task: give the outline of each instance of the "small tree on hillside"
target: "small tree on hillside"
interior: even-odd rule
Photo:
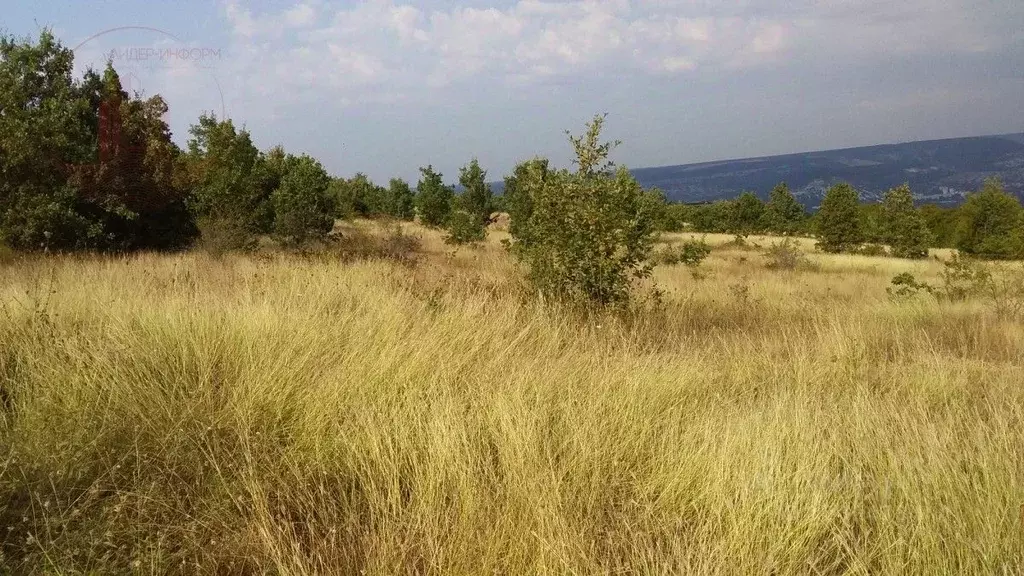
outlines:
[[[807,216],[805,209],[795,198],[785,183],[779,183],[771,192],[770,199],[766,205],[762,222],[763,227],[774,234],[785,235],[797,234],[802,228],[805,223]]]
[[[459,208],[469,213],[483,225],[489,223],[492,206],[492,192],[490,186],[486,181],[487,172],[481,168],[478,160],[474,158],[468,165],[460,169],[459,182],[463,189],[458,202]]]
[[[885,241],[886,234],[885,230],[883,208],[882,204],[877,202],[867,202],[858,204],[858,210],[861,234],[864,242],[879,244]]]
[[[503,198],[505,208],[509,215],[509,231],[511,235],[515,236],[519,227],[524,226],[532,214],[532,198],[530,191],[542,186],[549,173],[548,160],[543,158],[535,158],[518,164],[514,169],[512,175],[506,176]]]
[[[761,222],[765,209],[765,204],[753,192],[743,192],[734,202],[732,205],[733,212],[731,220],[731,231],[740,234],[750,234],[759,231]]]
[[[856,190],[850,185],[846,183],[838,183],[827,190],[817,215],[817,232],[820,239],[818,243],[819,249],[833,253],[852,250],[865,241],[860,225],[858,205],[859,196]]]
[[[274,224],[274,234],[286,244],[300,245],[310,240],[323,238],[332,230],[336,208],[334,200],[328,193],[330,178],[319,162],[311,157],[304,155],[297,158],[294,164],[283,178],[280,186],[273,194],[272,199],[275,213]]]
[[[262,186],[265,176],[260,167],[261,154],[252,142],[250,134],[245,129],[237,130],[230,119],[220,120],[211,115],[203,115],[190,129],[191,138],[188,143],[188,152],[182,160],[181,169],[192,190],[191,208],[203,222],[221,227],[229,227],[254,238],[258,234],[268,232],[271,219],[264,216],[274,209],[269,206],[271,190],[267,190]]]
[[[531,209],[526,221],[516,222],[512,246],[514,253],[528,265],[531,279],[542,293],[577,303],[608,304],[623,303],[629,299],[632,280],[650,274],[648,259],[654,238],[656,208],[652,196],[646,193],[624,167],[612,174],[608,156],[615,143],[600,143],[599,139],[603,116],[597,116],[587,127],[587,133],[581,138],[569,137],[576,151],[578,171],[574,173],[564,170],[548,172],[544,178],[538,178],[536,163],[529,171],[534,176],[520,181],[517,194],[529,194]]]
[[[883,217],[884,241],[889,244],[892,255],[901,258],[927,258],[930,239],[930,234],[923,217],[914,207],[912,194],[908,184],[887,191],[883,203]]]
[[[957,227],[959,219],[959,207],[943,207],[933,204],[926,204],[920,207],[920,212],[929,230],[932,241],[931,246],[939,248],[955,248]]]
[[[389,186],[387,190],[385,212],[392,217],[403,220],[411,220],[414,215],[414,195],[412,190],[408,183],[401,179],[397,178],[392,178],[389,182]]]
[[[1013,196],[1005,192],[1000,181],[996,179],[988,179],[981,190],[968,196],[967,200],[960,209],[960,219],[957,231],[957,247],[964,253],[987,258],[1006,259],[1020,256],[1024,249],[1022,245],[1022,211],[1020,202]]]
[[[490,220],[492,195],[490,187],[486,182],[486,171],[483,171],[475,157],[470,163],[460,169],[459,182],[463,189],[462,193],[456,197],[451,211],[445,223],[445,227],[449,234],[445,237],[446,242],[453,244],[464,244],[483,240],[486,236],[486,227]]]
[[[442,175],[434,171],[431,165],[419,168],[422,176],[417,186],[417,193],[415,199],[415,204],[422,222],[427,226],[440,227],[447,221],[454,195],[453,189],[443,183]]]
[[[335,179],[330,186],[331,192],[337,206],[337,214],[338,218],[363,217],[370,217],[388,214],[388,190],[372,182],[366,174],[356,173],[351,179]]]

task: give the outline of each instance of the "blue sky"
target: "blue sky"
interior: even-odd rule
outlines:
[[[415,181],[418,166],[431,163],[453,181],[459,167],[476,155],[496,180],[518,161],[541,154],[564,166],[570,158],[564,130],[578,131],[594,113],[608,113],[607,137],[624,140],[614,159],[633,168],[922,139],[1024,131],[1024,3],[1017,0],[833,0],[753,0],[453,1],[371,0],[367,1],[287,0],[15,2],[0,0],[1,29],[10,35],[36,35],[41,27],[51,27],[67,46],[78,47],[76,65],[100,67],[110,56],[129,88],[164,95],[170,105],[169,121],[179,143],[201,111],[209,110],[245,125],[262,148],[282,143],[289,151],[314,154],[334,174],[346,176],[361,170],[379,182],[396,175]]]

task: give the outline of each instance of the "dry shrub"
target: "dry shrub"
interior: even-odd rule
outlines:
[[[781,241],[775,242],[770,245],[766,251],[765,255],[766,261],[766,267],[770,269],[783,270],[809,269],[813,268],[812,262],[800,248],[798,243],[792,239],[788,238]]]
[[[360,228],[354,228],[332,236],[331,253],[338,255],[345,261],[378,260],[392,261],[408,266],[414,266],[420,262],[422,242],[420,236],[406,232],[400,223],[391,221],[379,221],[375,223],[376,229],[372,231],[367,231]]]
[[[206,218],[199,221],[198,226],[200,234],[197,246],[201,250],[215,257],[219,257],[231,252],[251,252],[258,246],[258,237],[254,234],[240,221],[229,219],[214,219]]]

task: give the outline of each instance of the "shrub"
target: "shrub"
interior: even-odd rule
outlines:
[[[797,233],[803,226],[807,216],[803,206],[795,199],[785,183],[781,183],[772,190],[769,201],[766,205],[762,219],[762,227],[776,234],[789,235]]]
[[[517,194],[529,194],[530,214],[525,222],[514,220],[512,250],[529,267],[529,277],[541,292],[570,302],[601,305],[626,303],[630,297],[633,280],[649,276],[651,268],[647,261],[653,244],[657,209],[651,198],[624,167],[612,174],[606,157],[614,143],[599,143],[603,117],[597,116],[587,127],[587,133],[580,138],[570,137],[576,153],[579,170],[574,173],[564,170],[547,173],[544,179],[531,178],[519,183]]]
[[[981,191],[970,195],[960,209],[960,220],[957,233],[957,247],[966,254],[995,259],[1007,259],[1019,256],[1024,250],[1021,237],[1022,223],[1022,209],[1018,199],[1007,193],[997,179],[989,179],[985,183]]]
[[[765,206],[764,202],[751,192],[743,192],[732,204],[731,228],[743,234],[753,233],[758,231],[761,225],[765,210]]]
[[[1018,319],[1024,317],[1024,269],[1019,266],[1013,269],[1001,271],[1001,273],[993,275],[983,288],[983,294],[989,306],[999,318]]]
[[[711,248],[703,237],[698,240],[690,239],[677,246],[668,246],[660,250],[653,253],[651,260],[653,264],[660,265],[672,265],[683,264],[692,268],[698,267],[711,252]]]
[[[817,232],[819,237],[818,248],[826,252],[834,253],[853,250],[864,241],[864,235],[861,228],[859,206],[859,195],[853,187],[845,183],[840,183],[831,187],[826,193],[816,218]]]
[[[457,197],[456,203],[459,209],[466,212],[478,221],[481,230],[489,223],[492,210],[493,197],[491,189],[486,180],[487,172],[481,168],[478,160],[474,158],[468,165],[460,169],[459,182],[464,191]]]
[[[370,260],[387,260],[410,266],[418,263],[422,242],[419,236],[406,233],[400,223],[387,220],[376,221],[377,228],[373,233],[359,229],[345,230],[333,245],[333,251],[344,261]]]
[[[850,249],[850,251],[856,254],[876,257],[889,255],[885,247],[881,245],[872,243],[868,243],[860,246],[854,249]]]
[[[887,289],[887,293],[894,298],[908,298],[918,295],[922,290],[930,294],[935,290],[931,285],[917,281],[913,274],[909,272],[903,272],[892,278],[891,284]]]
[[[766,267],[770,269],[785,270],[793,270],[798,268],[810,266],[810,261],[800,248],[797,242],[789,237],[784,240],[772,243],[768,248],[765,254],[766,260]]]
[[[452,212],[449,216],[445,226],[447,233],[444,238],[445,243],[453,245],[462,245],[475,243],[483,241],[486,237],[486,227],[477,214],[474,214],[464,210],[457,210]]]
[[[505,177],[505,187],[502,197],[505,208],[509,216],[508,231],[514,237],[519,237],[520,244],[528,238],[518,232],[526,225],[532,214],[532,200],[530,191],[542,185],[550,172],[547,159],[536,158],[518,164],[513,170],[513,174]]]
[[[1024,267],[995,271],[982,263],[957,254],[947,262],[941,275],[942,285],[937,287],[916,280],[910,272],[904,272],[894,277],[887,291],[894,298],[904,298],[916,295],[922,291],[929,293],[940,300],[951,301],[963,301],[969,298],[980,298],[998,318],[1016,319],[1024,316]]]
[[[992,280],[992,273],[981,263],[973,260],[957,252],[951,259],[945,262],[944,268],[941,274],[942,284],[940,296],[945,299],[955,301],[965,300],[969,297],[979,295],[986,291],[988,285]]]
[[[415,198],[415,204],[422,223],[427,226],[436,227],[442,226],[446,222],[451,211],[454,194],[452,187],[444,185],[442,175],[434,171],[432,166],[419,168],[422,176],[417,185],[417,192]]]
[[[272,198],[274,209],[274,233],[282,242],[292,245],[301,245],[313,239],[324,239],[333,228],[336,209],[334,198],[328,194],[330,178],[319,162],[308,156],[302,156],[297,159],[295,164],[282,179],[280,187],[274,191]]]
[[[200,233],[198,248],[218,258],[228,252],[251,251],[258,246],[258,238],[244,223],[237,219],[229,218],[201,218],[198,225]]]
[[[927,257],[931,235],[923,216],[914,207],[912,194],[909,185],[904,184],[887,192],[882,207],[883,232],[884,240],[890,246],[891,254],[899,258],[913,258],[917,259]]]

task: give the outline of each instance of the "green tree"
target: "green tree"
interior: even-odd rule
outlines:
[[[532,199],[530,191],[542,186],[549,174],[548,160],[543,158],[535,158],[520,163],[514,168],[513,173],[504,179],[505,187],[502,195],[505,207],[510,219],[509,226],[509,233],[515,237],[519,228],[525,225],[532,215]]]
[[[575,136],[567,129],[565,133],[569,139],[575,154],[573,162],[577,167],[579,175],[590,176],[602,174],[609,175],[614,168],[614,163],[609,160],[610,152],[621,143],[621,141],[601,142],[600,136],[607,114],[595,116],[592,121],[587,124],[585,133],[580,136]]]
[[[858,205],[858,214],[864,242],[879,244],[885,241],[886,236],[882,204],[875,202],[865,202]]]
[[[765,208],[765,204],[753,192],[743,192],[732,204],[731,228],[730,231],[741,234],[747,234],[754,233],[759,231]]]
[[[487,172],[480,167],[478,160],[474,158],[469,164],[460,169],[459,182],[463,190],[459,197],[458,206],[473,216],[482,226],[489,223],[492,210],[492,192],[490,186],[486,181]]]
[[[123,89],[116,71],[108,64],[100,83],[97,116],[97,162],[76,165],[71,171],[70,179],[78,192],[77,212],[87,219],[96,233],[90,242],[91,247],[103,250],[172,249],[186,246],[197,233],[193,219],[186,206],[186,190],[179,187],[174,179],[174,170],[180,151],[172,141],[169,128],[163,118],[169,108],[159,95],[144,100],[130,97]]]
[[[483,241],[486,237],[486,227],[482,225],[477,216],[463,209],[456,209],[450,213],[444,227],[447,232],[443,240],[448,244],[459,245],[470,244]]]
[[[948,208],[932,204],[921,205],[920,211],[930,232],[931,243],[933,247],[944,248],[954,248],[956,244],[957,227],[959,219],[959,209],[955,207]]]
[[[695,231],[699,232],[720,233],[732,231],[735,209],[733,200],[720,200],[707,204],[695,205],[691,207],[691,222]]]
[[[454,194],[454,190],[444,184],[442,175],[434,171],[432,166],[420,167],[421,178],[417,185],[417,193],[415,199],[416,206],[422,222],[427,226],[440,227],[446,222],[451,211]]]
[[[818,248],[824,251],[835,253],[854,249],[864,242],[864,236],[861,226],[858,203],[859,196],[856,190],[850,185],[846,183],[839,183],[834,185],[827,191],[817,214],[817,232],[819,237]]]
[[[661,219],[660,230],[668,232],[677,232],[683,230],[685,226],[691,223],[693,209],[685,204],[666,201]]]
[[[168,107],[158,95],[144,100],[124,93],[117,73],[108,65],[102,76],[88,69],[80,82],[72,79],[73,55],[45,29],[37,42],[0,37],[0,239],[17,249],[88,249],[108,250],[167,249],[182,247],[194,236],[195,228],[184,202],[186,188],[178,187],[173,171],[180,151],[171,141],[169,129],[163,119]]]
[[[930,240],[930,234],[924,219],[920,213],[914,206],[912,194],[908,184],[904,184],[887,192],[884,198],[882,208],[883,213],[882,217],[884,233],[884,241],[889,245],[892,255],[901,258],[922,258],[927,257]]]
[[[389,199],[389,191],[371,181],[368,176],[362,173],[358,173],[350,179],[338,179],[333,182],[331,188],[332,194],[336,200],[339,218],[362,217],[370,217],[390,214]]]
[[[527,220],[516,225],[512,246],[513,252],[528,266],[530,278],[542,293],[577,303],[618,304],[629,300],[633,279],[648,276],[650,269],[648,258],[654,239],[656,207],[650,194],[646,193],[624,167],[612,173],[608,155],[614,144],[599,142],[603,117],[597,116],[587,127],[586,136],[569,138],[576,151],[578,171],[574,173],[565,170],[549,171],[544,178],[525,178],[519,181],[517,193],[529,195],[531,209]],[[536,176],[536,163],[531,171]]]
[[[765,208],[762,224],[765,229],[775,234],[784,235],[793,235],[798,233],[803,229],[807,216],[805,209],[795,198],[789,189],[786,183],[780,183],[773,188]]]
[[[408,183],[402,179],[396,178],[392,178],[387,189],[385,205],[385,213],[390,216],[403,220],[411,220],[414,215],[414,194]]]
[[[270,231],[271,219],[267,214],[274,212],[270,196],[274,191],[268,188],[259,150],[255,146],[248,131],[236,129],[231,119],[219,120],[214,116],[205,114],[190,129],[191,135],[182,168],[192,189],[192,209],[203,225],[229,226],[252,237]]]
[[[486,182],[486,171],[483,171],[475,157],[470,163],[460,169],[459,182],[463,190],[455,199],[452,210],[445,222],[445,227],[449,233],[445,241],[455,244],[463,244],[483,240],[486,236],[486,226],[490,221],[492,193],[490,187]]]
[[[0,36],[0,237],[11,247],[21,249],[68,249],[82,247],[91,231],[89,222],[76,211],[77,191],[68,181],[68,164],[89,162],[89,134],[82,120],[90,115],[90,103],[81,96],[72,78],[73,54],[56,40],[49,30],[43,30],[37,42]]]
[[[1019,200],[1006,192],[998,179],[987,179],[981,190],[968,196],[967,200],[961,207],[957,235],[957,247],[964,253],[984,258],[1003,259],[1018,257],[1024,249],[1022,245],[1022,210]]]
[[[270,232],[274,226],[274,210],[271,199],[273,192],[278,189],[284,177],[297,161],[297,157],[286,152],[282,146],[277,145],[257,157],[254,176],[256,189],[254,193],[259,199],[256,205],[256,212],[253,216],[254,228],[262,232]]]
[[[281,181],[280,187],[274,191],[272,198],[274,209],[274,233],[284,244],[299,245],[315,239],[322,239],[332,230],[336,211],[335,200],[328,193],[330,178],[320,163],[309,156],[303,155],[296,159]]]

